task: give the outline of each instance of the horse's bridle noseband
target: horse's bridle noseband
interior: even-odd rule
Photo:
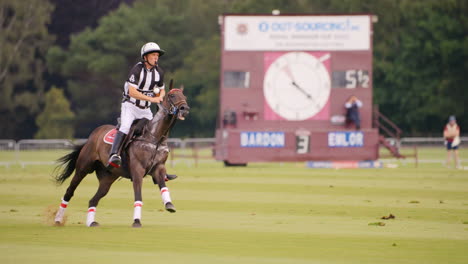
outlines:
[[[176,105],[173,101],[170,95],[171,95],[171,93],[176,91],[180,91],[180,89],[173,89],[167,94],[170,107],[169,109],[165,109],[164,105],[162,108],[168,113],[172,115],[176,115],[180,109],[179,109],[183,104],[187,105],[187,104],[186,100],[183,100],[179,101]]]

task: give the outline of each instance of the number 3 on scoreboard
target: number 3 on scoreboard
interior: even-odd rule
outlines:
[[[309,153],[309,144],[310,136],[308,135],[296,135],[296,152],[299,154],[304,154]]]
[[[348,89],[352,89],[358,87],[368,88],[369,86],[369,78],[368,71],[364,70],[347,70],[345,73],[346,84],[346,88]]]

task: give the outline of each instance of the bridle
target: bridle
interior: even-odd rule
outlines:
[[[156,150],[158,149],[161,143],[165,138],[167,134],[172,128],[175,124],[177,120],[178,112],[180,111],[180,107],[183,105],[187,105],[187,103],[185,99],[177,102],[178,103],[174,103],[174,102],[170,95],[175,92],[182,92],[182,90],[180,89],[171,89],[167,95],[166,96],[167,99],[169,103],[169,109],[168,109],[162,104],[158,104],[159,108],[167,114],[172,116],[169,125],[164,133],[161,134],[161,138],[158,140],[155,135],[154,135],[148,130],[147,126],[145,126],[143,134],[148,135],[150,136],[151,140],[151,141],[140,139],[141,141],[145,141],[152,144],[156,145]]]
[[[171,89],[167,95],[168,100],[170,105],[169,109],[167,109],[161,104],[163,110],[167,113],[171,115],[176,115],[180,109],[181,106],[185,104],[186,106],[187,104],[187,103],[185,99],[178,102],[177,103],[177,104],[174,103],[171,96],[170,95],[175,92],[179,92],[178,91],[182,92],[181,89]]]

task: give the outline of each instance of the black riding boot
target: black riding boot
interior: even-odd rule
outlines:
[[[122,144],[126,136],[126,134],[118,130],[114,139],[110,153],[110,157],[108,162],[108,166],[112,166],[113,167],[118,168],[121,166],[122,162],[120,155],[121,150],[122,148]]]

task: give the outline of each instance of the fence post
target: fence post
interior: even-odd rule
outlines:
[[[173,150],[170,150],[170,156],[171,168],[175,167],[174,166],[174,154],[175,148],[171,149]]]
[[[414,152],[415,158],[414,156],[415,160],[415,167],[418,168],[418,154],[417,147],[418,146],[414,145]]]
[[[197,169],[198,165],[198,148],[196,144],[193,146],[193,150],[195,162],[195,166]]]

